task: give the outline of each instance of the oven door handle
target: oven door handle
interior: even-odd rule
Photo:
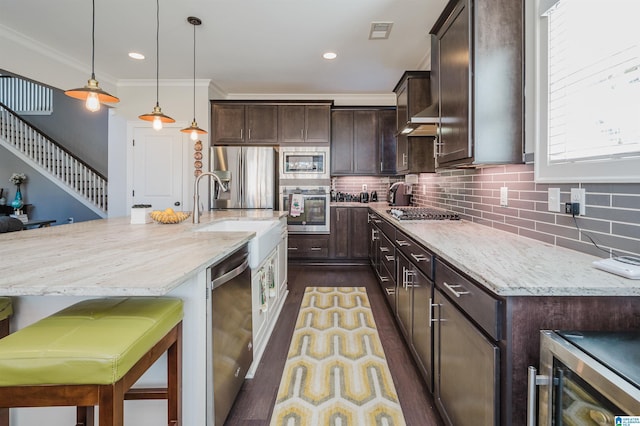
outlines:
[[[549,385],[549,377],[537,374],[537,369],[532,366],[528,366],[527,399],[527,426],[536,426],[537,424],[536,399],[537,401],[537,386]]]

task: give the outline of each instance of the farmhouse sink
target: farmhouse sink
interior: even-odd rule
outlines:
[[[255,232],[256,236],[249,242],[249,266],[253,269],[257,268],[268,255],[277,247],[280,240],[283,229],[283,224],[278,220],[222,220],[211,223],[195,230],[198,232]]]

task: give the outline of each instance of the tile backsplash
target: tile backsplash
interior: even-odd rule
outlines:
[[[435,207],[457,212],[464,219],[545,242],[607,258],[607,253],[640,255],[640,183],[619,183],[609,184],[591,183],[559,184],[535,183],[533,165],[507,165],[487,168],[442,170],[434,174],[420,174],[418,186],[414,185],[414,205]],[[570,188],[584,188],[586,192],[586,215],[573,218],[571,214],[564,213],[564,204],[570,201]],[[548,211],[548,188],[560,188],[562,213]],[[500,206],[500,187],[508,187],[508,206]]]
[[[390,184],[403,179],[402,177],[385,177],[363,176],[342,176],[338,177],[333,177],[332,181],[335,191],[351,194],[359,194],[362,190],[362,185],[367,184],[367,192],[371,193],[373,191],[377,192],[379,201],[386,201]]]

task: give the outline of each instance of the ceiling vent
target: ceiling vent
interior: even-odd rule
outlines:
[[[372,22],[371,24],[369,38],[371,40],[388,39],[391,29],[393,25],[393,22]]]

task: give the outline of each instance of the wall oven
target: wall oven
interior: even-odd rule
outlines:
[[[581,425],[640,425],[640,332],[555,331],[543,330],[541,334],[540,353],[540,375],[534,367],[529,367],[529,384],[527,425]],[[536,386],[539,386],[538,406],[536,410]],[[538,416],[536,424],[536,411]]]
[[[289,233],[296,234],[304,233],[321,234],[329,234],[330,230],[330,199],[329,186],[280,186],[280,191],[279,195],[281,203],[281,209],[291,212],[287,217],[287,229]],[[297,214],[291,210],[290,205],[295,198],[302,200],[302,211]]]
[[[280,180],[295,179],[330,179],[329,147],[320,146],[316,147],[297,146],[295,147],[281,147],[279,170],[279,174]]]

